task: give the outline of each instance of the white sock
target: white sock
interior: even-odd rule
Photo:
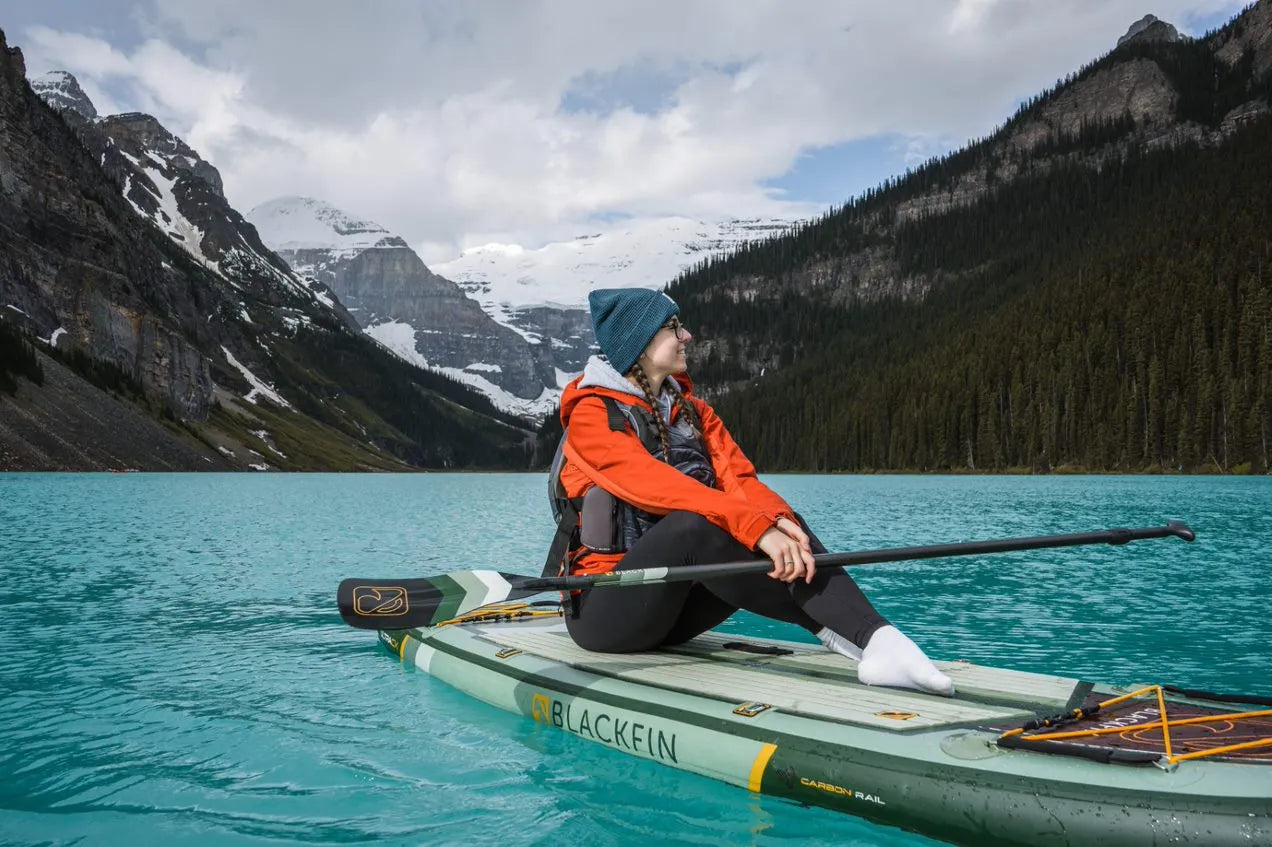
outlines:
[[[863,654],[862,649],[849,640],[827,628],[824,627],[815,635],[828,650],[839,653],[855,661],[861,661]]]
[[[953,681],[938,669],[913,641],[893,626],[889,625],[876,630],[865,647],[858,668],[858,678],[863,684],[913,688],[931,693],[951,696],[955,694]]]

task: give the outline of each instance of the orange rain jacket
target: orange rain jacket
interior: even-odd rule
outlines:
[[[611,430],[602,396],[650,410],[645,399],[596,385],[579,388],[582,375],[567,385],[562,394],[561,421],[568,428],[560,479],[568,498],[580,497],[595,484],[618,498],[653,514],[662,515],[678,510],[697,512],[751,550],[762,535],[782,517],[794,520],[794,512],[783,499],[757,479],[754,467],[742,452],[708,403],[692,395],[692,381],[685,375],[674,376],[687,400],[693,403],[701,421],[703,438],[716,474],[715,487],[708,487],[649,454],[630,427],[622,433]],[[571,552],[571,573],[597,573],[611,571],[623,555],[595,553],[581,548]],[[679,406],[672,404],[672,421],[679,414]]]

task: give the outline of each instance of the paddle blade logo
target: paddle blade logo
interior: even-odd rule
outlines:
[[[403,587],[387,586],[356,586],[352,591],[353,609],[356,615],[370,617],[399,615],[409,611],[407,590]]]

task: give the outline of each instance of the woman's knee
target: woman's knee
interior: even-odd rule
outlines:
[[[692,561],[699,563],[707,563],[733,560],[747,557],[751,553],[725,530],[719,527],[700,514],[686,511],[677,511],[668,514],[658,525],[672,520],[666,531],[675,535],[682,547],[693,552]]]
[[[702,515],[695,512],[684,510],[677,510],[669,513],[657,522],[659,527],[665,526],[665,530],[679,534],[706,534],[719,529]]]
[[[809,526],[803,516],[798,513],[794,513],[795,520],[809,537],[810,541],[810,547],[815,554],[826,553],[827,549]]]

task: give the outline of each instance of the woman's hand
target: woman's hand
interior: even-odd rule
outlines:
[[[812,552],[810,540],[808,536],[799,524],[787,518],[783,517],[778,519],[776,527],[784,533],[798,541],[808,553],[811,561]]]
[[[771,577],[789,583],[803,577],[806,582],[811,582],[815,573],[815,565],[807,536],[798,525],[783,517],[778,523],[763,534],[756,545],[758,550],[768,555],[774,564],[774,569],[767,574]]]

